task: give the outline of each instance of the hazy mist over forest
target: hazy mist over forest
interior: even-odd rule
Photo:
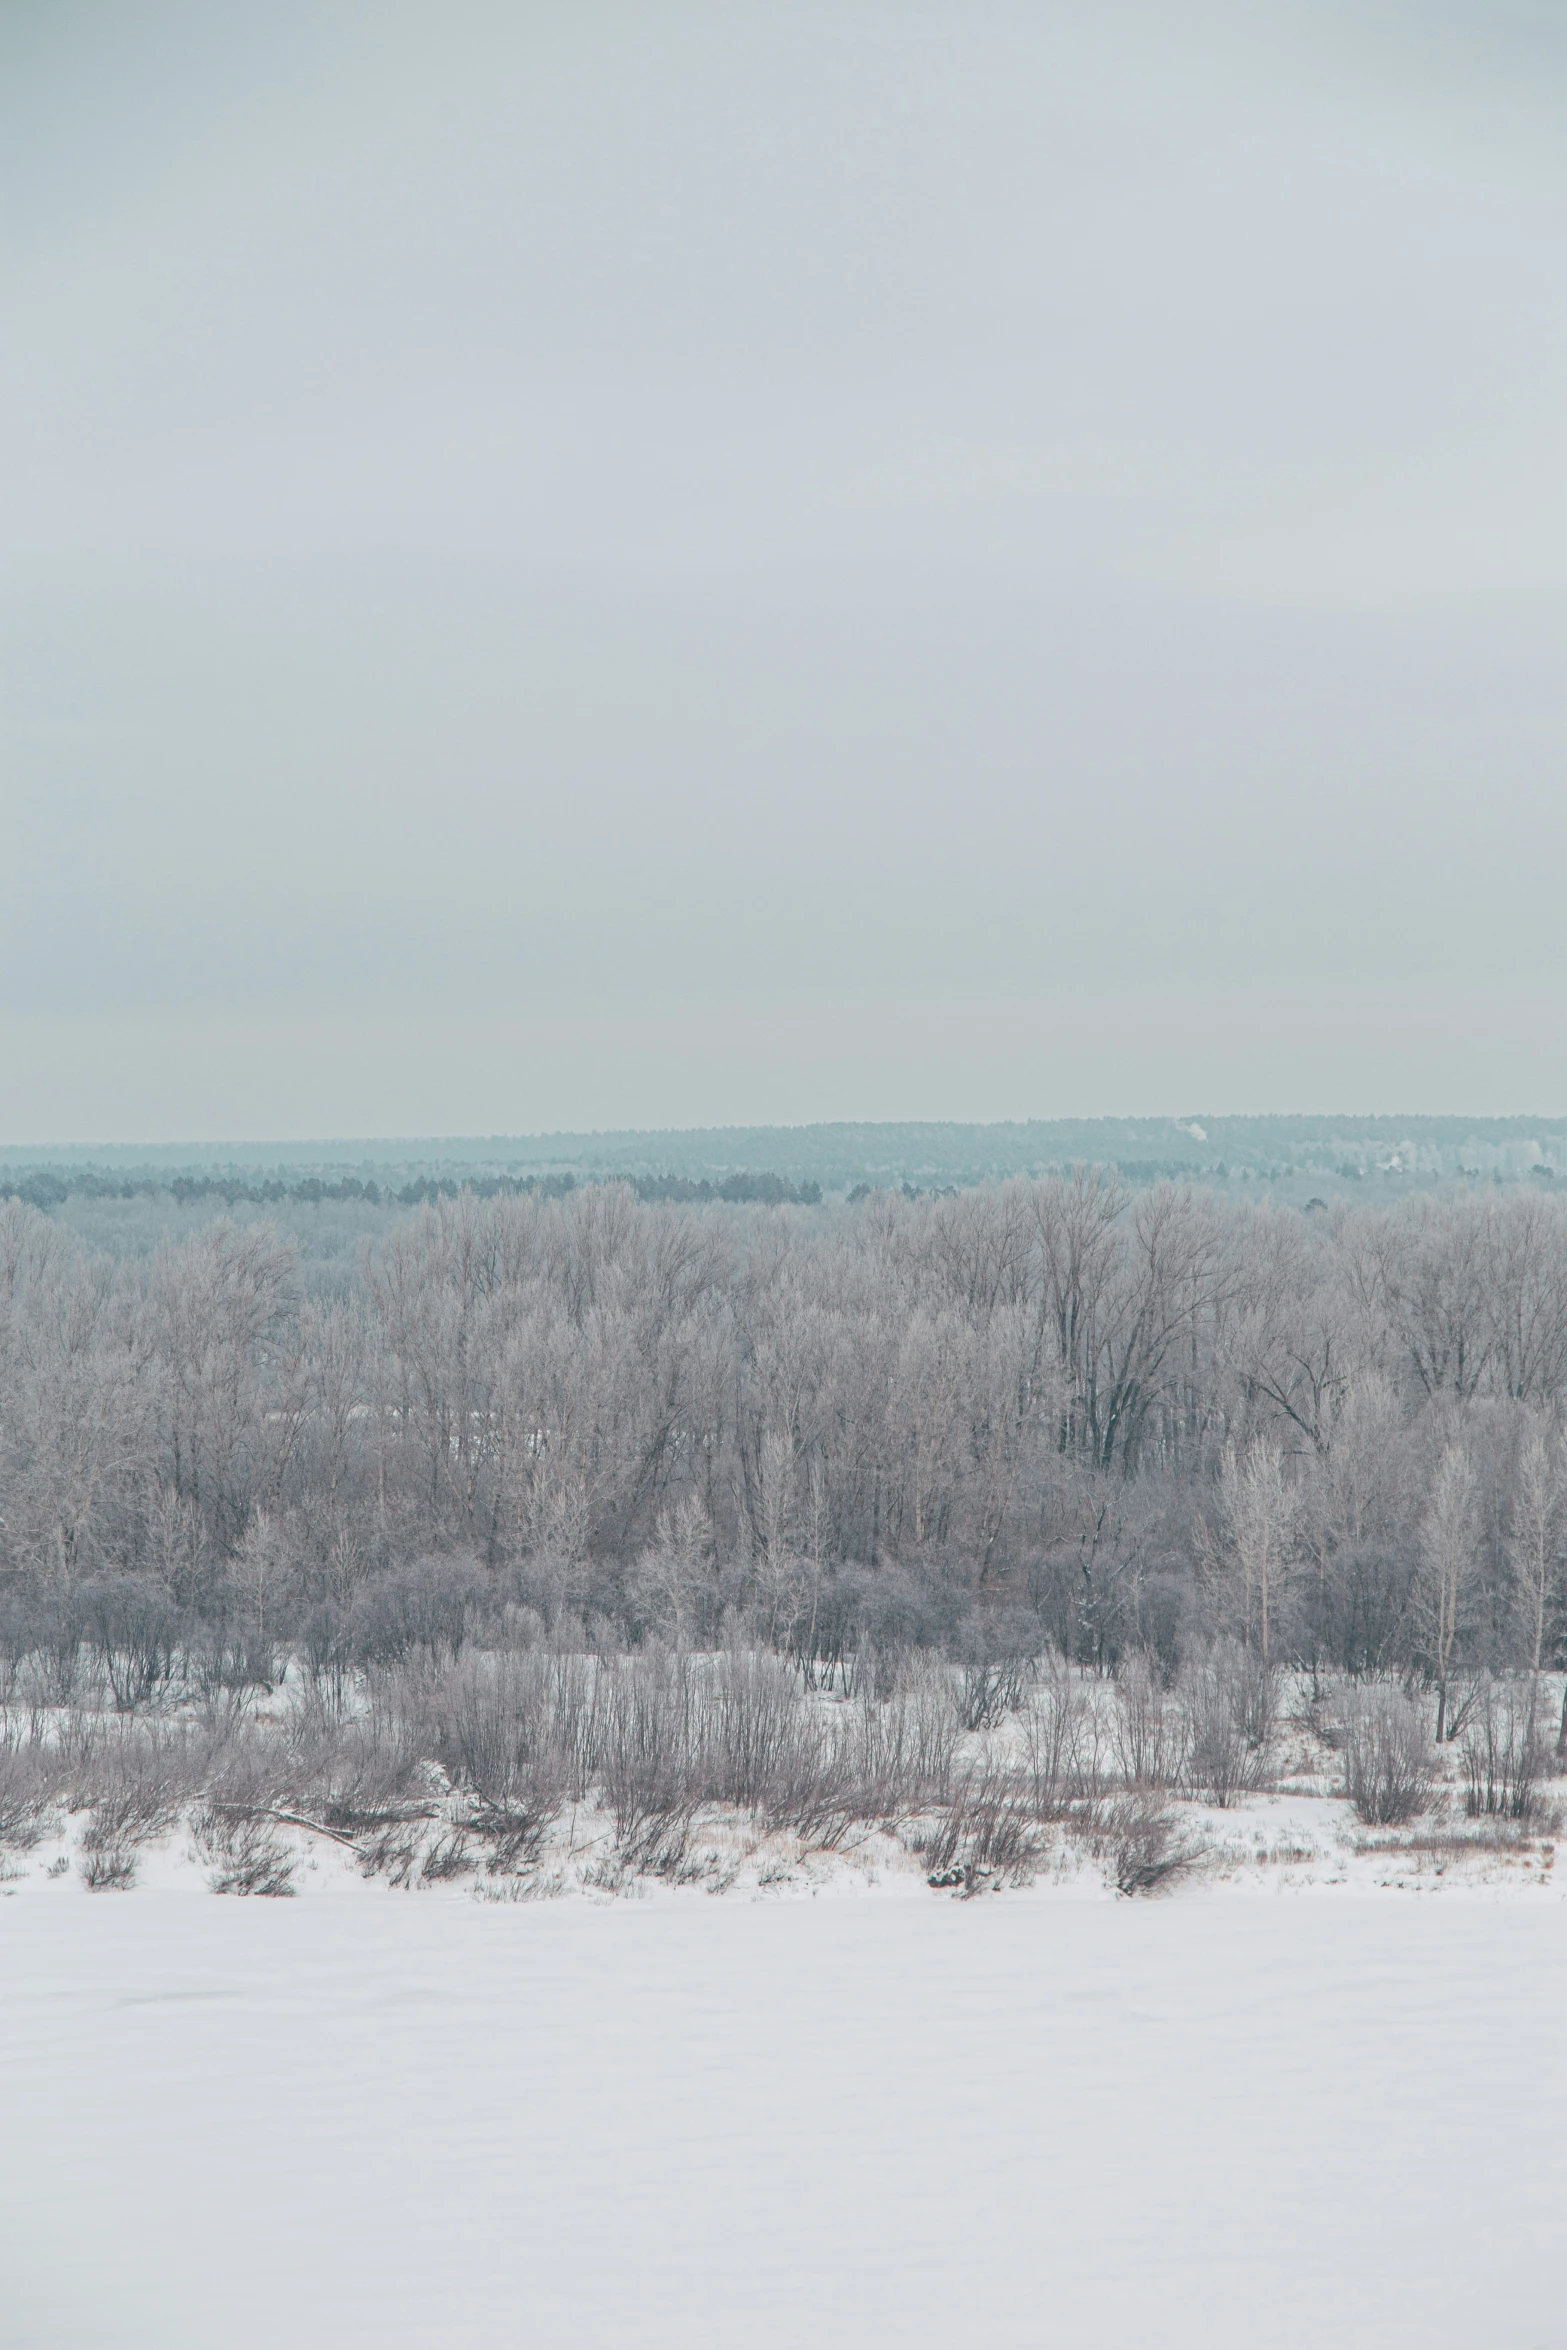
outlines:
[[[1567,22],[1535,4],[892,7],[300,6],[241,11],[169,4],[7,8],[0,17],[0,296],[5,303],[0,1138],[18,1144],[1268,1110],[1507,1112],[1557,1107],[1562,855]]]

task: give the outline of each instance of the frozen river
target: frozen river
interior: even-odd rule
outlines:
[[[435,1898],[248,1903],[149,1894],[0,1904],[0,2338],[10,2350],[248,2350],[253,2346],[567,2350],[989,2343],[1066,2350],[1538,2350],[1560,2341],[1567,2290],[1567,1907],[1340,1899],[1099,1905],[1004,1897],[989,1901],[662,1902],[493,1908]]]

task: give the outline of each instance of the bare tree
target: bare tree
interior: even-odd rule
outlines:
[[[1266,1435],[1257,1434],[1240,1451],[1232,1444],[1226,1448],[1218,1486],[1218,1511],[1223,1547],[1241,1587],[1241,1620],[1247,1641],[1255,1644],[1264,1670],[1272,1663],[1274,1620],[1288,1572],[1294,1561],[1299,1504],[1299,1493],[1286,1477],[1280,1448]]]
[[[1436,1739],[1440,1745],[1449,1733],[1449,1695],[1451,1672],[1475,1573],[1478,1530],[1476,1480],[1470,1457],[1460,1444],[1449,1442],[1442,1450],[1421,1529],[1422,1585],[1429,1658],[1438,1696]]]
[[[1548,1616],[1560,1566],[1563,1509],[1567,1494],[1567,1444],[1561,1432],[1536,1425],[1530,1429],[1519,1459],[1513,1517],[1513,1542],[1527,1619],[1532,1674],[1537,1676],[1542,1668]]]
[[[954,1642],[973,1611],[1028,1608],[1060,1649],[1104,1672],[1145,1646],[1174,1674],[1192,1638],[1230,1629],[1261,1658],[1451,1678],[1455,1661],[1538,1674],[1553,1655],[1562,1518],[1534,1446],[1567,1380],[1567,1212],[1554,1198],[1488,1191],[1302,1217],[1083,1168],[937,1198],[889,1192],[812,1209],[642,1201],[624,1184],[586,1184],[565,1196],[456,1194],[391,1218],[357,1263],[312,1264],[264,1224],[203,1224],[145,1258],[99,1262],[47,1215],[0,1205],[0,1567],[24,1606],[55,1609],[60,1661],[75,1653],[66,1593],[119,1573],[162,1585],[187,1616],[236,1623],[266,1525],[263,1603],[245,1621],[285,1631],[310,1619],[334,1656],[362,1584],[434,1554],[474,1556],[508,1598],[545,1616],[583,1610],[690,1640],[715,1627],[720,1589],[807,1663],[916,1640]],[[1474,1487],[1456,1584],[1432,1462],[1449,1445],[1467,1459]]]

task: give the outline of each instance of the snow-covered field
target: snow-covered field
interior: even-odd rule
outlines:
[[[1556,1899],[1222,1898],[1222,1884],[1146,1904],[1055,1897],[1048,1882],[990,1899],[663,1899],[494,1905],[421,1894],[268,1902],[189,1899],[149,1878],[135,1895],[82,1897],[61,1883],[0,1903],[0,2334],[7,2350],[168,2350],[680,2345],[682,2350],[984,2342],[1070,2349],[1531,2350],[1560,2340],[1567,2199],[1567,1909]]]

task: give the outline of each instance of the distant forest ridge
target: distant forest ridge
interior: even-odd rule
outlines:
[[[537,1136],[0,1149],[0,1191],[45,1207],[81,1196],[300,1201],[335,1199],[406,1205],[468,1184],[492,1191],[625,1179],[647,1197],[810,1204],[825,1195],[885,1187],[963,1188],[1016,1175],[1036,1175],[1082,1163],[1114,1166],[1134,1185],[1167,1179],[1221,1186],[1258,1184],[1287,1198],[1395,1190],[1457,1180],[1567,1181],[1567,1118],[1194,1116],[1187,1118],[1051,1120],[986,1124],[899,1122],[553,1134]]]

